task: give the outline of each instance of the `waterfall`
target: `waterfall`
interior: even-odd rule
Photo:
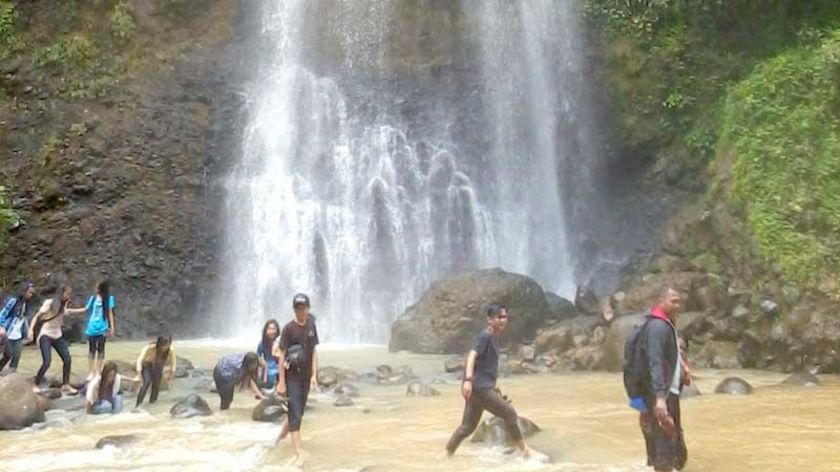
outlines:
[[[265,318],[290,316],[291,294],[300,291],[310,293],[323,339],[341,342],[386,342],[392,321],[436,278],[461,270],[498,266],[534,277],[548,289],[570,295],[574,286],[575,221],[580,191],[587,186],[589,129],[578,120],[583,81],[575,4],[548,0],[264,0],[258,50],[248,90],[247,116],[238,163],[228,182],[225,284],[218,310],[232,330],[256,331]]]

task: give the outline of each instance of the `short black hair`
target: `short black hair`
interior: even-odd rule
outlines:
[[[485,311],[488,318],[493,318],[499,315],[502,310],[506,310],[506,306],[501,303],[495,302],[488,304]]]

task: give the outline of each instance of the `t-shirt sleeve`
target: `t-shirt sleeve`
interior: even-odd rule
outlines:
[[[113,295],[110,295],[109,298],[108,304],[108,308],[112,310],[115,308],[115,300]]]
[[[313,340],[313,346],[315,346],[319,344],[319,337],[317,327],[318,326],[313,323],[313,331],[314,335]]]
[[[475,337],[474,345],[473,350],[475,350],[478,355],[481,355],[485,353],[490,343],[490,336],[485,333],[481,333]]]
[[[88,383],[86,395],[86,400],[92,404],[96,403],[96,398],[98,391],[101,377],[97,376]]]
[[[278,342],[277,346],[280,350],[285,352],[291,341],[291,336],[290,329],[288,329],[288,326],[284,326],[281,332],[281,336],[278,338]]]

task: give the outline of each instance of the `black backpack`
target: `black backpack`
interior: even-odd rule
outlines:
[[[625,344],[624,355],[623,376],[624,384],[627,395],[630,399],[642,397],[647,389],[645,384],[645,380],[648,374],[647,369],[646,355],[644,347],[644,342],[646,338],[646,329],[650,321],[649,316],[643,323],[635,327],[631,333],[627,338]]]

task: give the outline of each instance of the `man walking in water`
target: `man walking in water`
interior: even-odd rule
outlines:
[[[301,423],[310,388],[317,387],[317,374],[318,364],[316,350],[319,340],[314,316],[310,315],[310,304],[309,297],[301,292],[293,297],[294,319],[284,326],[278,339],[275,355],[278,359],[279,375],[276,391],[278,395],[286,395],[288,399],[288,414],[282,426],[278,442],[291,433],[292,445],[296,460],[300,462],[302,453],[300,431]]]
[[[681,302],[680,293],[672,286],[664,284],[659,293],[659,300],[651,310],[642,333],[645,337],[641,340],[644,351],[645,369],[644,395],[645,409],[641,415],[640,422],[646,445],[648,465],[653,467],[658,472],[668,472],[682,469],[687,459],[687,454],[681,426],[679,395],[683,384],[687,384],[691,381],[682,362],[678,336],[675,325]]]
[[[496,388],[499,357],[499,337],[506,327],[508,317],[505,306],[499,303],[491,303],[486,307],[487,325],[475,338],[474,348],[468,354],[461,392],[466,402],[461,425],[455,431],[446,446],[447,453],[451,456],[466,437],[473,433],[478,425],[484,409],[504,420],[507,433],[513,440],[524,457],[531,458],[532,451],[526,446],[518,424],[518,416],[515,410]]]

